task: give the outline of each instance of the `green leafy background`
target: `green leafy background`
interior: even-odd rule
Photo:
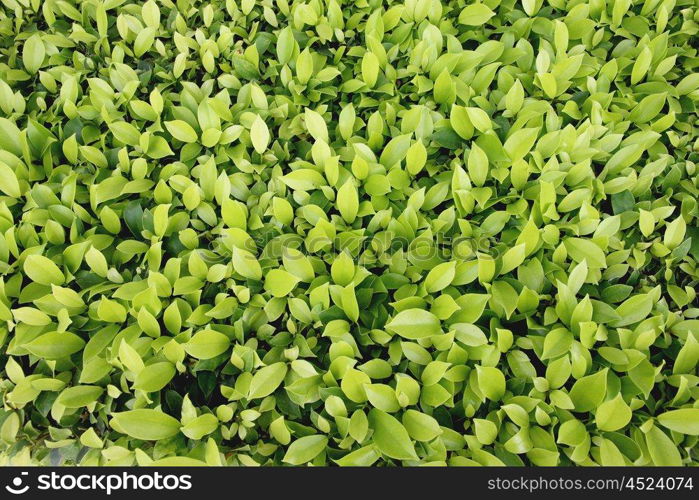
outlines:
[[[699,280],[698,142],[699,56],[697,49],[699,10],[693,0],[404,0],[147,0],[0,0],[0,14],[0,464],[111,465],[688,465],[697,463],[699,324],[696,287]]]

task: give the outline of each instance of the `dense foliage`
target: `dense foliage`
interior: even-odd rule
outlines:
[[[677,465],[697,463],[699,426],[698,182],[699,12],[695,0],[267,0],[0,0],[0,395],[0,462],[20,464],[440,465]]]

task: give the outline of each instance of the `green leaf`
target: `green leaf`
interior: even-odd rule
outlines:
[[[381,164],[387,167],[391,167],[400,162],[406,157],[411,142],[410,135],[407,134],[401,135],[391,139],[384,149],[379,160]]]
[[[258,114],[252,123],[252,127],[250,127],[250,139],[255,150],[259,154],[266,152],[270,137],[266,122]]]
[[[484,133],[492,129],[492,123],[490,118],[488,114],[483,110],[479,108],[475,107],[467,107],[466,110],[470,123],[480,132]],[[471,146],[474,147],[478,145],[474,144]]]
[[[668,248],[673,249],[680,245],[680,244],[684,239],[686,232],[686,223],[681,215],[666,226],[664,234],[663,242]]]
[[[566,250],[572,259],[578,262],[586,261],[589,267],[599,268],[603,268],[607,267],[605,254],[600,247],[592,241],[581,238],[569,238],[564,241]]]
[[[25,67],[29,73],[36,73],[42,65],[46,54],[45,46],[40,35],[38,34],[34,34],[25,41],[22,52],[22,58]]]
[[[461,10],[458,19],[460,24],[472,26],[480,26],[484,24],[496,14],[493,11],[485,5],[480,3],[474,3],[467,6]]]
[[[455,330],[455,338],[467,346],[476,347],[487,344],[487,337],[478,326],[470,323],[456,323],[451,325],[451,328]]]
[[[417,460],[417,454],[406,429],[398,420],[387,413],[378,409],[372,409],[369,413],[369,425],[374,430],[373,439],[374,443],[382,454],[388,457],[399,460]]]
[[[181,432],[190,439],[197,440],[201,440],[203,437],[216,431],[218,427],[219,422],[215,415],[208,413],[199,416],[189,421],[181,427]]]
[[[4,117],[0,117],[0,147],[17,156],[21,156],[23,148],[20,139],[20,130],[13,122]]]
[[[319,435],[308,435],[300,438],[291,443],[282,460],[286,463],[293,465],[299,465],[307,463],[311,461],[326,449],[328,441],[327,436]]]
[[[428,293],[434,293],[444,289],[451,284],[455,276],[456,270],[456,262],[445,262],[434,267],[426,276],[424,284]]]
[[[664,106],[666,101],[666,93],[662,93],[658,94],[654,94],[644,97],[631,112],[628,117],[634,123],[639,124],[649,122],[659,114]]]
[[[159,362],[145,366],[137,375],[134,382],[134,388],[147,392],[156,392],[161,390],[171,381],[175,374],[175,367],[169,362]]]
[[[343,108],[339,115],[338,127],[341,134],[342,138],[346,140],[350,138],[352,135],[356,118],[355,110],[351,102]]]
[[[652,212],[641,209],[639,211],[639,226],[642,233],[645,237],[650,236],[654,230],[655,226],[655,220]]]
[[[369,445],[358,449],[347,454],[340,459],[336,460],[336,463],[341,466],[348,467],[368,467],[375,463],[381,456],[374,446]]]
[[[655,466],[672,466],[676,467],[682,465],[682,461],[681,456],[677,448],[671,439],[659,428],[654,426],[646,434],[646,443],[652,462]]]
[[[663,426],[673,431],[689,435],[699,435],[699,409],[695,408],[683,408],[681,409],[668,411],[658,415],[657,418],[658,422]]]
[[[483,419],[474,419],[474,425],[475,433],[476,437],[481,444],[487,445],[491,444],[495,441],[497,437],[498,431],[496,424],[491,421]]]
[[[539,128],[523,128],[511,134],[504,143],[503,148],[510,160],[515,161],[524,158],[530,151],[536,142],[539,132]]]
[[[322,175],[317,171],[309,169],[298,169],[280,178],[280,180],[294,190],[309,191],[326,184],[326,183]]]
[[[314,268],[309,259],[301,252],[293,248],[287,247],[289,248],[284,248],[282,255],[284,268],[302,282],[310,282],[315,276]]]
[[[255,280],[260,280],[262,277],[262,270],[258,261],[254,255],[246,250],[241,249],[234,247],[232,251],[232,262],[235,272],[247,278]]]
[[[632,69],[631,78],[631,84],[633,85],[641,81],[646,74],[651,64],[653,56],[652,52],[647,45],[641,51],[635,61]]]
[[[223,353],[229,348],[230,342],[229,338],[225,335],[216,331],[208,329],[204,329],[196,333],[184,346],[185,350],[189,355],[199,359],[208,359],[213,358]]]
[[[526,254],[526,248],[525,244],[520,244],[509,249],[503,254],[502,261],[502,266],[500,270],[500,274],[505,274],[519,267],[524,261]]]
[[[274,269],[267,272],[265,279],[264,286],[265,290],[272,294],[275,297],[285,297],[295,288],[299,281],[297,277],[290,273],[282,269]]]
[[[480,390],[485,397],[493,401],[497,401],[504,395],[506,388],[506,382],[503,374],[497,367],[486,367],[477,365],[476,368],[478,383]]]
[[[474,131],[474,127],[470,120],[467,110],[465,107],[457,105],[453,105],[451,109],[450,118],[450,124],[454,131],[463,139],[470,139],[473,135]]]
[[[350,179],[342,185],[342,187],[338,190],[336,202],[341,215],[345,222],[351,224],[356,218],[359,206],[358,192],[354,184]]]
[[[180,422],[174,418],[160,411],[151,409],[137,409],[113,414],[111,425],[121,432],[137,439],[155,441],[167,439],[179,433],[180,427]]]
[[[294,51],[295,42],[293,32],[290,26],[283,28],[280,32],[277,39],[276,48],[277,58],[280,64],[285,64],[290,61]]]
[[[485,184],[489,171],[489,162],[487,154],[474,142],[468,157],[468,173],[473,183],[477,186],[482,186]]]
[[[149,26],[142,30],[138,32],[134,44],[134,54],[136,57],[140,57],[144,54],[149,51],[154,41],[156,32],[154,28]]]
[[[621,318],[610,323],[612,326],[619,327],[625,326],[637,323],[646,318],[653,308],[653,300],[651,294],[641,294],[629,298],[616,308],[616,312]]]
[[[67,408],[77,408],[90,405],[98,400],[98,399],[104,391],[103,387],[83,385],[85,386],[76,386],[65,389],[61,392],[56,400],[57,403]]]
[[[442,434],[442,430],[437,420],[430,416],[412,409],[408,409],[403,415],[402,422],[410,437],[417,441],[428,442]]]
[[[406,168],[411,175],[417,175],[422,170],[426,163],[427,159],[427,151],[421,140],[418,140],[409,147],[406,156]]]
[[[309,81],[313,73],[314,67],[313,58],[311,53],[307,47],[298,56],[296,62],[296,69],[297,77],[300,83],[304,85]]]
[[[71,355],[81,350],[85,344],[83,340],[75,334],[68,332],[50,332],[42,335],[22,346],[28,351],[34,355],[43,359],[54,360],[63,358]]]
[[[576,412],[588,412],[600,406],[606,394],[606,387],[607,369],[605,368],[593,374],[581,378],[577,380],[570,391],[570,398],[574,405]]]
[[[596,425],[600,430],[612,432],[623,428],[630,422],[632,415],[631,410],[623,399],[620,393],[615,398],[604,402],[597,409],[595,416]]]
[[[124,121],[110,123],[109,127],[112,133],[117,140],[126,144],[133,146],[139,145],[140,137],[140,132],[131,124]]]
[[[327,126],[322,116],[318,113],[308,108],[306,108],[304,117],[306,126],[308,131],[313,138],[317,140],[321,140],[325,142],[329,142],[329,138]],[[265,145],[262,149],[264,150],[269,139],[266,138]],[[253,133],[251,128],[251,137]],[[254,140],[252,144],[255,144]],[[256,150],[260,151],[256,147]],[[267,136],[268,138],[268,131]]]
[[[455,86],[449,73],[445,68],[436,79],[434,87],[434,98],[436,103],[443,104],[449,104],[453,102],[455,98]]]
[[[418,339],[440,334],[441,330],[439,319],[428,311],[417,309],[408,309],[400,312],[386,324],[386,328],[391,331],[396,333],[402,337],[410,339]]]
[[[186,122],[182,120],[165,121],[164,124],[169,133],[176,139],[185,143],[193,143],[197,141],[198,137],[196,131]]]
[[[401,407],[394,390],[390,386],[383,384],[367,384],[364,388],[368,399],[372,406],[386,412],[391,413],[397,412]]]
[[[65,277],[61,271],[55,263],[46,257],[39,255],[30,255],[25,259],[23,267],[24,272],[33,282],[45,285],[62,285],[65,281]]]
[[[258,370],[253,377],[250,383],[248,395],[248,399],[254,399],[266,397],[271,394],[280,386],[286,375],[288,369],[286,364],[282,362],[277,362]]]
[[[361,64],[361,68],[362,78],[367,86],[371,88],[375,86],[378,77],[379,67],[379,62],[375,54],[369,51],[363,56]]]
[[[19,198],[21,195],[21,190],[18,179],[15,172],[8,166],[4,163],[0,161],[0,191],[13,198]]]

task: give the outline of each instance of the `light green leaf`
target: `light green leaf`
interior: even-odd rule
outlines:
[[[456,262],[451,261],[439,264],[432,269],[427,275],[424,282],[425,288],[428,293],[434,293],[444,289],[451,284],[455,276],[456,270]]]
[[[260,280],[262,277],[262,270],[258,261],[254,255],[248,251],[235,247],[232,249],[232,264],[235,272],[247,278],[255,280]]]
[[[347,223],[351,224],[356,218],[359,206],[358,192],[354,184],[350,179],[342,185],[342,187],[338,190],[336,202],[341,215]]]
[[[586,261],[589,267],[599,268],[603,268],[607,267],[605,254],[599,246],[593,242],[593,241],[581,238],[567,238],[564,242],[566,250],[572,259],[578,262]]]
[[[599,407],[603,400],[606,394],[606,387],[607,369],[605,368],[593,374],[581,378],[577,380],[570,391],[570,398],[575,406],[576,412],[587,412]]]
[[[631,410],[619,393],[615,398],[602,403],[597,409],[595,416],[595,420],[598,428],[603,431],[616,431],[625,427],[630,422],[632,415]]]
[[[266,397],[274,392],[283,381],[288,369],[286,364],[282,362],[278,362],[262,368],[257,371],[251,380],[249,388],[248,399],[254,399]]]
[[[374,443],[382,454],[394,459],[401,460],[416,460],[417,456],[409,435],[406,429],[398,420],[387,413],[378,409],[372,409],[369,413],[369,425],[374,430],[373,439]]]
[[[165,121],[164,123],[165,127],[175,139],[187,143],[192,143],[197,141],[198,137],[196,131],[186,122],[182,120]]]
[[[184,425],[182,426],[181,431],[187,437],[194,440],[201,440],[203,437],[217,430],[219,423],[218,419],[212,414],[208,413],[199,416],[189,421]]]
[[[657,416],[658,422],[663,426],[673,431],[689,435],[699,435],[699,409],[695,408],[682,408],[665,412]]]
[[[480,390],[485,397],[493,401],[497,401],[504,395],[506,388],[506,382],[503,374],[497,367],[486,367],[477,365],[476,367],[478,383]]]
[[[394,138],[387,144],[382,153],[379,160],[381,164],[387,167],[391,167],[403,160],[406,156],[411,143],[410,135],[406,134],[405,135],[401,135]]]
[[[271,293],[275,297],[283,297],[287,295],[295,288],[299,281],[299,279],[294,275],[282,269],[274,269],[267,272],[265,279],[264,286],[265,290]]]
[[[134,381],[134,388],[148,392],[156,392],[161,390],[171,381],[175,374],[175,367],[169,362],[158,362],[146,366],[139,372]]]
[[[23,63],[29,73],[36,73],[42,65],[46,54],[45,46],[40,35],[38,33],[29,37],[24,43],[22,54]]]
[[[55,263],[46,257],[39,255],[29,255],[24,262],[23,268],[26,275],[34,282],[44,285],[60,285],[64,283],[65,279],[64,275]]]
[[[539,132],[539,128],[523,128],[511,134],[504,143],[503,148],[509,158],[513,161],[524,158],[527,155],[534,145],[537,139]]]
[[[49,332],[38,337],[23,346],[29,352],[38,357],[50,360],[60,359],[80,351],[86,343],[81,338],[74,334],[69,332]]]
[[[1,161],[0,162],[0,191],[13,198],[19,198],[21,195],[21,190],[18,179],[15,172],[11,168]]]
[[[56,400],[57,403],[67,408],[78,408],[89,405],[97,401],[98,399],[104,391],[103,387],[85,385],[81,386],[69,387],[61,392]]]
[[[322,116],[318,113],[306,107],[304,118],[306,126],[308,131],[314,139],[323,141],[328,143],[329,141],[327,126]],[[253,133],[251,129],[251,134]],[[266,142],[264,147],[266,147]]]
[[[189,355],[199,359],[208,359],[213,358],[225,352],[228,348],[230,344],[229,338],[225,335],[216,331],[208,329],[204,329],[196,333],[184,346],[185,350]]]
[[[496,14],[493,11],[485,5],[480,3],[473,3],[462,9],[458,19],[460,24],[472,26],[480,26],[484,24]]]
[[[646,444],[652,461],[655,466],[670,466],[677,467],[682,465],[682,458],[677,448],[671,439],[659,428],[654,426],[646,434]]]
[[[325,450],[328,440],[327,436],[319,435],[312,435],[302,437],[292,442],[282,460],[286,463],[293,465],[299,465],[307,463],[311,461]]]
[[[180,427],[180,422],[174,418],[160,411],[151,409],[137,409],[113,414],[111,425],[121,432],[137,439],[157,441],[169,438],[179,433]]]
[[[410,339],[417,339],[437,335],[441,333],[440,323],[438,318],[428,311],[420,309],[408,309],[400,312],[386,324],[386,328],[391,331],[396,333],[402,337]]]

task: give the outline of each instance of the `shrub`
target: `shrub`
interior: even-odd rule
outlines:
[[[697,5],[690,0],[564,2],[557,0],[260,1],[3,0],[0,15],[0,315],[1,462],[18,464],[441,465],[696,465],[699,428],[696,367],[699,357],[697,155]]]

